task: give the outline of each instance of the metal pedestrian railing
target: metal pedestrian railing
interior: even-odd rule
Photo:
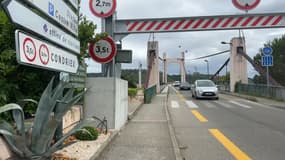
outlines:
[[[237,85],[236,83],[236,88],[235,92],[239,93],[244,94],[255,96],[264,97],[270,98],[278,100],[282,100],[285,101],[285,87],[275,86],[270,86],[259,84],[244,84],[238,83]]]
[[[153,86],[148,88],[144,90],[144,103],[147,104],[151,103],[152,98],[156,95],[156,85]]]

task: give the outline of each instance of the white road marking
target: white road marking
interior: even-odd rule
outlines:
[[[171,86],[172,89],[177,93],[179,93],[175,87]]]
[[[247,105],[242,104],[235,101],[228,101],[231,103],[242,107],[245,108],[249,109],[251,108],[253,108]]]
[[[199,108],[196,104],[191,101],[185,101],[188,107],[191,108]]]
[[[206,104],[206,107],[211,108],[218,108],[215,106],[211,103],[207,101],[203,102]]]
[[[174,108],[179,108],[180,107],[178,102],[176,101],[171,101],[171,107]]]
[[[168,86],[166,86],[161,93],[164,94],[166,94],[168,91]]]
[[[221,106],[227,108],[233,108],[233,106],[229,105],[226,104],[221,102],[222,101],[214,101],[214,103],[216,103]]]
[[[269,109],[276,110],[280,111],[280,109],[273,107],[267,106],[264,104],[262,104],[255,102],[247,100],[241,99],[241,101],[245,101],[244,102],[259,106],[263,108]]]

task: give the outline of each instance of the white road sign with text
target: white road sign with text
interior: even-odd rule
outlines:
[[[5,7],[4,7],[10,16],[12,22],[17,24],[29,30],[31,30],[40,35],[64,47],[73,51],[77,54],[81,53],[80,52],[80,42],[75,38],[61,30],[61,29],[50,23],[46,20],[33,12],[28,8],[24,6],[20,3],[18,1],[12,0],[7,3]]]
[[[78,36],[78,17],[76,13],[70,8],[69,7],[64,1],[60,0],[48,0],[50,1],[44,0],[28,0],[29,4],[30,3],[46,14],[46,15],[50,17],[56,21],[68,30],[77,36]]]
[[[77,11],[78,9],[78,7],[79,3],[78,5],[78,0],[69,0],[69,1],[72,5],[75,9],[76,8]]]
[[[55,47],[55,46],[43,41],[28,35],[18,30],[15,32],[16,40],[16,45],[17,59],[19,63],[26,65],[30,65],[41,68],[72,73],[77,73],[78,68],[79,66],[79,62],[77,56],[66,51],[62,49]]]
[[[96,16],[101,18],[105,18],[110,16],[115,12],[116,6],[116,0],[89,0],[89,7],[91,12]]]

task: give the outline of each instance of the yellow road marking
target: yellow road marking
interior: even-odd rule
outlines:
[[[208,122],[208,120],[196,110],[192,110],[192,114],[201,122]]]
[[[178,96],[182,101],[186,101],[186,98],[181,94],[180,93],[178,90],[176,93]]]
[[[251,158],[246,154],[242,151],[232,142],[224,135],[217,129],[209,129],[209,131],[223,146],[238,160],[251,160]]]

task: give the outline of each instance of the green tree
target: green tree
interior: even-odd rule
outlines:
[[[285,57],[284,53],[285,49],[285,35],[284,35],[280,38],[276,38],[271,42],[266,43],[268,44],[264,44],[264,48],[266,46],[272,47],[273,51],[274,62],[274,66],[270,67],[269,68],[270,75],[278,82],[282,85],[284,86],[285,84],[285,74],[284,70],[285,66]],[[261,76],[255,76],[254,78],[254,82],[257,83],[265,83],[265,77]],[[254,58],[255,63],[260,64],[261,64],[261,55],[259,52]],[[261,48],[260,51],[261,53]]]
[[[88,51],[87,53],[89,43],[94,40],[94,32],[96,28],[96,26],[92,21],[88,21],[86,18],[86,17],[81,15],[80,18],[79,31],[80,49],[80,54],[82,58],[88,57]]]
[[[25,98],[32,98],[38,100],[41,93],[46,85],[54,74],[54,72],[48,71],[44,71],[41,69],[34,68],[18,64],[16,60],[15,41],[14,37],[15,27],[13,24],[11,24],[7,16],[1,8],[0,11],[0,89],[0,106],[1,106],[7,103],[16,102],[20,99]],[[4,115],[4,117],[9,119],[9,116]],[[28,109],[26,107],[25,111]]]

